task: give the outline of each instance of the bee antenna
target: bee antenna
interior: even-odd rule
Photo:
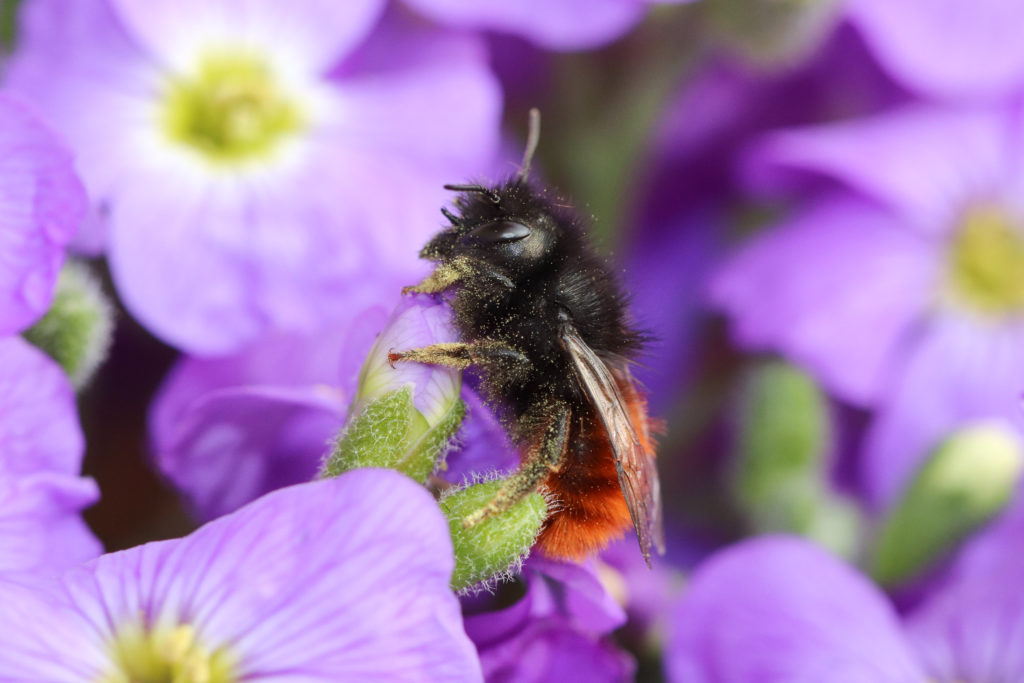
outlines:
[[[480,185],[468,184],[463,185],[453,184],[448,184],[443,186],[444,189],[457,192],[467,192],[481,194],[485,195],[492,202],[496,204],[500,204],[500,195],[492,189]]]
[[[520,170],[517,177],[521,181],[526,181],[528,178],[532,161],[539,143],[540,131],[540,113],[538,108],[531,108],[529,112],[528,132],[526,145]]]
[[[441,212],[448,220],[453,226],[458,226],[462,224],[461,219],[454,214],[448,209],[445,207],[441,207]]]

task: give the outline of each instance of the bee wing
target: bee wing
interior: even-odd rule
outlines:
[[[641,552],[650,567],[650,550],[653,544],[659,552],[664,553],[664,542],[660,486],[653,455],[645,449],[646,438],[642,441],[615,378],[616,374],[631,391],[633,381],[626,364],[611,370],[582,339],[573,327],[566,325],[562,333],[562,340],[573,362],[573,366],[581,385],[590,399],[608,435],[616,465],[620,486],[636,529]],[[646,423],[638,426],[646,433]]]

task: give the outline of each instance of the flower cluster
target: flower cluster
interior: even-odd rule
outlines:
[[[1024,493],[1024,110],[1024,5],[1016,0],[389,0],[16,0],[0,3],[0,680],[210,683],[359,680],[555,682],[649,680],[696,683],[1024,681],[1019,635],[1024,627]],[[513,406],[489,400],[495,383],[461,339],[450,291],[426,293],[422,245],[467,207],[450,189],[478,192],[517,173],[532,108],[545,122],[530,177],[556,206],[574,206],[627,293],[628,325],[644,340],[631,362],[639,393],[628,395],[632,420],[648,405],[664,510],[666,553],[648,566],[630,535],[576,562],[545,556],[546,534],[572,505],[552,480],[592,502],[597,485],[556,465],[518,468],[536,450]],[[577,413],[566,422],[573,462],[586,463],[606,426]],[[565,291],[542,291],[543,300],[568,315]]]

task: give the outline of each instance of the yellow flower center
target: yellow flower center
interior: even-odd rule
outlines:
[[[195,629],[189,625],[181,625],[174,627],[159,627],[148,631],[134,624],[120,630],[112,645],[112,659],[115,669],[100,679],[100,683],[236,683],[235,661],[223,647],[212,651],[197,640]]]
[[[950,253],[950,286],[952,294],[957,301],[974,310],[997,315],[1024,311],[1024,236],[1004,210],[991,206],[979,206],[966,212]]]
[[[211,53],[202,59],[196,72],[189,77],[177,78],[171,81],[164,100],[164,123],[171,139],[194,148],[211,160],[219,162],[239,162],[270,153],[283,140],[299,132],[305,126],[301,108],[282,91],[274,73],[262,59],[243,53]]]

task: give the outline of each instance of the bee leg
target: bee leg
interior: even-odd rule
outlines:
[[[474,343],[465,343],[461,342],[441,343],[400,352],[390,351],[387,357],[390,363],[409,361],[464,369],[472,365],[486,366],[505,372],[514,372],[529,368],[531,362],[523,353],[503,343],[487,340]]]
[[[476,276],[481,276],[496,280],[511,289],[516,285],[504,274],[493,268],[478,262],[472,262],[464,258],[456,257],[450,261],[444,262],[437,266],[433,272],[418,284],[404,287],[401,294],[418,293],[425,293],[429,294],[443,292],[459,281]]]
[[[472,266],[464,259],[455,258],[451,261],[438,265],[433,272],[418,284],[404,287],[401,291],[403,295],[411,293],[438,293],[444,291],[460,280],[472,273]]]
[[[531,449],[526,459],[518,471],[506,479],[493,498],[483,507],[475,511],[462,520],[463,527],[471,527],[494,515],[499,514],[509,509],[537,489],[540,483],[552,473],[560,470],[567,448],[570,423],[570,410],[568,404],[557,402],[553,404],[545,404],[542,410],[536,411],[547,416],[541,424],[543,428],[543,434],[538,447]]]

